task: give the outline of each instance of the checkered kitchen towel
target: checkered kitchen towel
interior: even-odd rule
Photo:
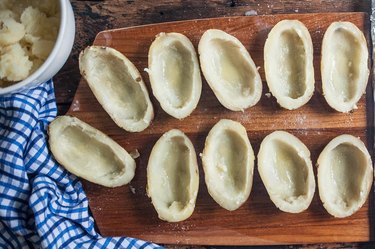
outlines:
[[[4,96],[0,96],[0,248],[7,248],[141,248],[154,248],[158,245],[126,237],[103,238],[94,230],[94,221],[88,212],[88,202],[79,180],[58,165],[51,155],[47,147],[46,130],[48,125],[55,117],[57,112],[52,80],[32,89],[21,93]]]

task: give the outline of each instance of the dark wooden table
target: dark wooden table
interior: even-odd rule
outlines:
[[[233,0],[229,1],[219,0],[204,1],[198,0],[167,0],[161,1],[109,0],[102,1],[98,0],[87,1],[79,0],[71,0],[75,14],[76,22],[76,38],[73,50],[67,62],[60,72],[55,77],[56,98],[60,115],[66,113],[71,103],[80,80],[80,76],[78,66],[78,55],[81,50],[92,43],[95,37],[98,32],[107,29],[127,27],[131,26],[172,21],[227,16],[239,16],[249,14],[255,14],[262,15],[267,14],[290,13],[346,12],[366,12],[371,14],[371,0],[307,0],[303,1],[293,0],[251,0],[247,1]],[[305,245],[281,246],[271,247],[276,249],[288,248],[375,248],[375,242],[367,243],[351,243],[329,244]],[[270,247],[253,247],[251,248],[271,248]],[[197,246],[196,248],[200,248],[203,246]]]

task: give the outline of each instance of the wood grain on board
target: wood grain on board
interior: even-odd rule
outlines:
[[[232,112],[222,107],[205,81],[203,81],[202,95],[197,108],[190,116],[181,121],[171,117],[164,112],[154,97],[150,94],[155,110],[155,119],[149,128],[140,133],[129,133],[117,127],[98,103],[84,80],[81,81],[68,114],[75,116],[106,133],[129,152],[137,150],[142,154],[137,160],[136,176],[129,185],[112,189],[103,187],[84,181],[84,188],[88,196],[91,209],[98,226],[103,236],[130,236],[165,244],[236,245],[260,245],[305,243],[370,241],[373,237],[372,213],[370,205],[373,195],[372,191],[368,202],[353,216],[337,220],[326,213],[318,197],[317,189],[312,203],[308,210],[299,214],[290,214],[279,211],[270,200],[255,168],[253,186],[249,200],[238,210],[230,212],[219,207],[208,194],[202,168],[200,163],[200,187],[195,210],[192,216],[185,221],[177,223],[169,223],[159,220],[146,193],[146,170],[148,158],[153,145],[164,132],[176,128],[185,132],[192,141],[198,154],[202,152],[205,138],[212,126],[223,117],[239,121],[245,126],[256,155],[258,152],[260,143],[265,136],[275,130],[287,130],[301,139],[311,151],[313,164],[326,144],[337,135],[348,133],[359,137],[368,144],[373,144],[372,110],[372,87],[369,83],[366,94],[359,100],[358,109],[352,113],[344,114],[333,111],[326,103],[321,90],[320,63],[320,50],[323,33],[332,21],[351,21],[363,30],[368,40],[368,16],[364,13],[321,13],[319,14],[302,14],[217,18],[148,25],[102,32],[97,35],[94,44],[113,47],[126,55],[140,71],[150,93],[152,93],[147,75],[143,70],[147,65],[148,48],[158,32],[179,32],[188,36],[196,47],[203,32],[211,27],[221,29],[237,37],[249,51],[256,65],[261,67],[259,71],[263,80],[263,93],[259,104],[242,112]],[[305,106],[293,111],[284,110],[278,106],[274,98],[264,95],[268,92],[263,69],[263,48],[268,32],[281,19],[297,19],[303,22],[309,30],[313,40],[316,87],[313,97]]]

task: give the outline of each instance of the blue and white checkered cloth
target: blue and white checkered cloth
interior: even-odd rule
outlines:
[[[46,129],[48,125],[55,117],[57,113],[54,93],[53,82],[49,81],[35,88],[19,93],[0,97],[0,248],[7,248],[141,248],[154,248],[159,246],[154,244],[131,238],[123,237],[115,237],[103,238],[95,231],[93,218],[88,213],[88,201],[78,178],[61,168],[51,155],[48,149],[46,135]]]

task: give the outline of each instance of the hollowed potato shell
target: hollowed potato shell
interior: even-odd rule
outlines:
[[[367,199],[373,180],[373,170],[371,157],[362,141],[355,137],[350,135],[340,135],[329,142],[320,155],[317,162],[318,166],[318,185],[320,198],[326,210],[332,215],[336,217],[346,217],[351,215],[360,209]]]
[[[253,150],[247,135],[246,130],[240,123],[230,120],[222,119],[211,130],[206,138],[205,147],[202,156],[203,167],[205,174],[205,180],[209,193],[216,202],[222,207],[231,211],[240,207],[248,198],[252,187],[254,162],[255,158]]]
[[[60,116],[53,121],[49,126],[48,131],[50,148],[56,160],[66,169],[77,176],[94,183],[108,187],[114,187],[121,186],[130,182],[134,178],[136,164],[133,158],[129,155],[127,151],[106,135],[93,127],[75,117],[65,116]]]
[[[196,107],[200,98],[202,86],[199,65],[195,49],[190,40],[184,35],[177,33],[159,33],[150,48],[148,58],[149,68],[147,69],[154,95],[159,102],[164,111],[175,118],[182,119],[190,115]]]
[[[270,91],[280,105],[282,107],[290,110],[297,109],[309,101],[313,94],[315,81],[314,79],[313,56],[313,46],[310,34],[304,24],[297,20],[284,20],[277,23],[270,32],[266,41],[264,49],[264,62],[266,79]]]
[[[285,212],[296,213],[302,212],[308,208],[312,200],[315,190],[315,182],[309,150],[298,138],[287,132],[281,131],[275,131],[264,138],[261,144],[258,156],[258,169],[260,176],[273,203],[281,210]]]
[[[348,112],[357,108],[357,103],[361,97],[365,92],[368,80],[369,73],[368,64],[368,52],[366,40],[362,32],[353,24],[349,22],[333,22],[328,28],[324,35],[322,46],[322,51],[321,68],[323,93],[328,104],[334,109],[340,112]]]
[[[167,132],[158,140],[152,149],[147,168],[147,191],[148,195],[151,199],[160,219],[170,222],[178,222],[186,219],[191,216],[194,210],[199,184],[199,178],[196,154],[193,146],[190,140],[184,133],[179,130],[174,129]]]
[[[149,126],[154,115],[153,108],[146,88],[139,72],[132,62],[127,59],[123,54],[113,48],[97,46],[91,46],[82,51],[79,58],[79,65],[81,74],[87,81],[89,86],[97,99],[104,109],[118,126],[130,132],[141,132]]]
[[[257,69],[249,53],[240,41],[236,38],[223,31],[215,29],[210,29],[204,33],[200,40],[198,48],[200,56],[201,69],[207,82],[222,105],[228,109],[234,111],[241,111],[255,105],[260,99],[262,91],[262,82]]]

